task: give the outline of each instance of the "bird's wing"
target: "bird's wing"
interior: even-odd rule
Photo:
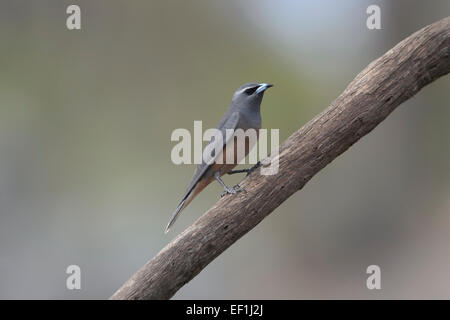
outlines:
[[[222,152],[217,153],[219,154],[214,154],[212,161],[206,163],[202,156],[202,163],[198,165],[190,184],[186,192],[181,201],[177,207],[170,220],[166,228],[166,233],[167,233],[185,206],[192,192],[196,186],[210,166],[217,158]],[[226,129],[236,129],[238,126],[240,118],[239,112],[229,112],[227,111],[219,123],[217,129],[221,132],[223,139],[215,141],[214,137],[212,137],[208,145],[209,146],[212,144],[222,144],[220,145],[214,145],[212,149],[208,148],[210,150],[223,150],[224,147],[233,136],[233,135],[226,136]]]
[[[223,148],[228,142],[232,137],[232,135],[226,136],[226,130],[231,129],[236,130],[238,126],[240,118],[240,114],[237,110],[229,115],[225,115],[219,123],[217,129],[221,132],[223,139],[215,141],[214,136],[210,141],[205,149],[216,150],[222,150]],[[190,193],[197,183],[202,177],[206,171],[214,161],[207,163],[202,159],[202,163],[198,165],[184,198]],[[212,144],[219,144],[220,142],[221,146],[209,146]],[[219,154],[215,154],[213,158],[216,159]]]

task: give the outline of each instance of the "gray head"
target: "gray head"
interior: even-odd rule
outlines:
[[[243,85],[237,89],[233,96],[232,103],[241,107],[248,106],[255,106],[259,107],[261,103],[263,95],[265,90],[273,86],[272,84],[264,83],[248,83]]]

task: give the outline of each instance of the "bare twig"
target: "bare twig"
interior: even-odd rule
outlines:
[[[354,79],[340,96],[325,110],[292,135],[280,146],[279,173],[271,176],[261,176],[257,170],[240,184],[248,191],[234,196],[227,196],[221,199],[192,225],[179,235],[146,264],[113,295],[110,299],[167,299],[172,297],[182,286],[193,278],[215,258],[260,222],[290,196],[301,188],[318,172],[362,137],[367,134],[389,115],[395,108],[418,92],[421,88],[450,71],[450,16],[418,31],[401,42],[367,67]]]

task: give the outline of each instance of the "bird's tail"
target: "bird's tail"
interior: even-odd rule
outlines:
[[[179,215],[182,211],[193,199],[204,187],[200,189],[198,184],[196,184],[183,198],[182,200],[177,207],[170,220],[166,228],[165,233],[169,232],[171,227],[172,227]]]
[[[165,233],[167,233],[173,225],[181,212],[209,183],[213,180],[202,180],[201,182],[197,183],[191,188],[188,191],[185,195],[182,200],[177,207],[170,220],[166,228]]]
[[[188,200],[189,196],[189,195],[183,199],[177,207],[170,220],[165,230],[165,233],[168,233],[178,217],[181,212],[187,204],[186,201]]]

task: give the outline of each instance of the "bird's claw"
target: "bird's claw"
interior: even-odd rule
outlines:
[[[228,188],[228,187],[222,192],[221,197],[223,197],[227,194],[234,194],[234,195],[238,193],[239,192],[244,191],[246,190],[238,185],[236,185],[231,188]]]

